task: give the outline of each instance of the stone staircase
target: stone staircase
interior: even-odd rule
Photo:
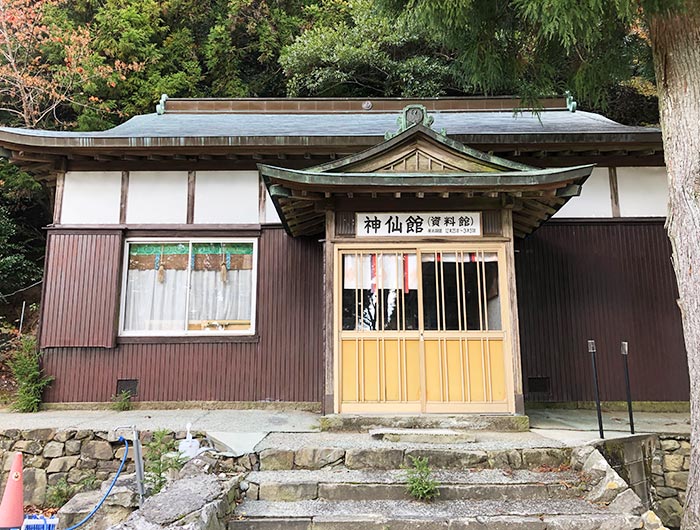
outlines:
[[[315,433],[279,434],[270,435],[257,449],[257,462],[242,484],[245,497],[228,524],[228,530],[542,530],[624,530],[638,528],[650,530],[664,528],[652,512],[646,512],[637,496],[607,463],[597,450],[590,447],[579,448],[553,447],[525,432],[514,438],[502,433],[479,433],[474,442],[440,443],[428,437],[423,441],[403,442],[401,436],[382,436],[382,441],[365,434]],[[416,501],[408,495],[406,469],[415,457],[427,458],[439,487],[439,496],[430,503]],[[421,440],[414,432],[409,439]]]

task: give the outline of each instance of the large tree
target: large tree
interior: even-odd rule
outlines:
[[[281,49],[292,42],[306,22],[303,15],[305,0],[230,0],[226,10],[212,20],[212,25],[203,48],[206,61],[208,90],[211,95],[217,97],[283,97],[285,90],[282,69],[278,61]]]
[[[512,87],[526,98],[568,87],[592,102],[600,101],[607,87],[635,75],[643,75],[645,44],[649,44],[653,58],[669,187],[667,227],[673,250],[672,258],[677,280],[690,377],[691,419],[691,463],[683,525],[687,530],[700,528],[700,337],[700,0],[443,0],[380,0],[387,10],[424,22],[458,55],[457,66],[468,81],[487,92]]]
[[[80,26],[73,24],[61,9],[65,0],[0,0],[0,118],[4,124],[17,124],[27,127],[64,125],[84,109],[100,109],[102,103],[98,98],[89,96],[102,84],[114,84],[123,76],[119,65],[109,65],[103,57],[93,51],[90,27],[86,25]]]
[[[406,19],[393,17],[378,11],[370,0],[323,0],[319,3],[308,6],[304,11],[307,26],[304,32],[291,44],[282,49],[279,59],[287,77],[287,94],[292,97],[306,96],[343,97],[355,96],[362,97],[433,97],[448,94],[462,94],[470,88],[464,87],[461,77],[456,79],[450,66],[453,59],[430,31],[422,25]]]

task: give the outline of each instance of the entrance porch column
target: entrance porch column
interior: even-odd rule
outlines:
[[[335,211],[328,209],[325,213],[325,239],[323,243],[323,260],[324,264],[323,291],[323,304],[324,320],[323,325],[324,377],[323,414],[330,414],[334,412],[335,406],[335,396],[334,387],[335,383],[334,368],[335,335],[334,326],[334,245],[333,241],[335,234]]]
[[[516,414],[525,414],[523,392],[522,371],[520,343],[518,308],[515,267],[514,235],[513,224],[512,208],[505,208],[501,210],[502,214],[502,229],[504,237],[507,239],[505,256],[505,266],[507,273],[508,297],[510,301],[510,342],[512,350],[513,374],[513,384],[515,403],[515,410]]]

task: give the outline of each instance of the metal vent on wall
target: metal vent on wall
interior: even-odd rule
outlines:
[[[550,393],[550,377],[528,377],[528,393]]]
[[[134,397],[138,395],[138,379],[118,379],[116,387],[116,394],[117,396],[124,392],[129,392],[130,396]]]

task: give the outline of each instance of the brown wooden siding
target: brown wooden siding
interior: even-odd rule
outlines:
[[[623,361],[620,351],[620,341],[629,341],[629,362],[633,400],[672,401],[689,399],[689,380],[679,310],[676,304],[677,290],[670,259],[671,251],[662,220],[640,222],[550,222],[519,244],[516,265],[524,387],[527,399],[534,401],[588,401],[593,399],[592,367],[586,340],[596,339],[601,386],[601,400],[625,400]],[[550,391],[532,392],[535,382],[529,378],[549,378]]]
[[[145,401],[217,400],[222,401],[283,401],[320,402],[322,391],[322,247],[316,240],[292,239],[281,229],[264,229],[260,235],[257,313],[257,337],[243,342],[212,342],[208,339],[184,343],[124,343],[113,349],[89,348],[52,348],[45,350],[44,365],[48,373],[57,377],[45,396],[48,402],[107,402],[115,392],[117,379],[138,379],[138,400]]]
[[[48,237],[44,296],[42,306],[42,317],[40,343],[42,347],[73,346],[114,347],[116,332],[117,298],[121,259],[122,236],[120,232],[104,233],[50,233]]]

